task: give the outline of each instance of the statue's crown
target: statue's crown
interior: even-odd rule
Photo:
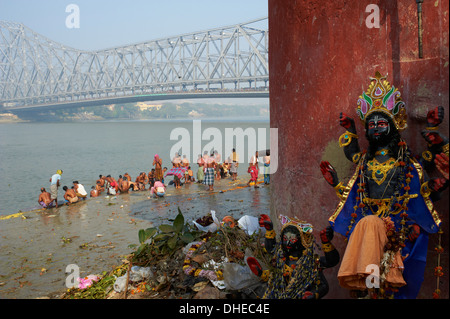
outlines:
[[[381,112],[390,117],[393,121],[398,131],[404,130],[407,126],[407,118],[405,104],[402,100],[400,92],[386,80],[386,76],[383,76],[377,71],[374,78],[371,77],[371,82],[366,92],[362,93],[357,102],[357,113],[362,121],[365,123],[368,116],[374,112]]]
[[[296,227],[299,231],[301,233],[311,234],[313,230],[313,225],[300,220],[296,217],[288,217],[284,215],[280,215],[280,221],[282,228],[283,229],[287,227],[288,226],[292,226]]]

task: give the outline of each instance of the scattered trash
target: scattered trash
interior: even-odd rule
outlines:
[[[146,267],[133,266],[130,270],[130,281],[135,282],[142,281],[142,280],[150,278],[153,275],[151,271],[150,267]]]
[[[224,283],[227,289],[234,290],[240,290],[246,288],[250,288],[258,285],[262,282],[258,277],[254,275],[248,266],[243,266],[239,264],[235,263],[225,263],[223,269]]]
[[[120,271],[116,270],[108,275],[104,274],[102,278],[92,287],[88,289],[69,290],[64,298],[102,298],[111,299],[127,297],[140,298],[218,298],[222,299],[227,295],[256,297],[265,293],[254,293],[265,288],[264,283],[252,273],[246,262],[247,258],[251,256],[257,258],[264,265],[270,267],[271,255],[265,253],[261,244],[264,239],[263,233],[258,218],[246,215],[238,220],[229,214],[221,221],[217,218],[215,210],[211,210],[208,214],[195,220],[192,224],[174,221],[173,225],[159,225],[156,232],[147,240],[139,234],[140,247],[145,244],[144,249],[138,249],[128,257],[122,260]],[[191,236],[184,243],[171,250],[163,249],[174,235],[177,229],[189,229]],[[88,288],[94,281],[88,282],[84,279],[80,285]],[[83,244],[80,248],[96,248],[93,244]],[[137,223],[133,218],[128,222]],[[127,286],[128,292],[123,294]]]
[[[133,266],[130,270],[129,281],[132,282],[137,282],[142,281],[142,280],[151,278],[153,275],[151,271],[150,267],[145,267]],[[115,291],[119,293],[125,290],[125,287],[127,283],[127,278],[128,272],[127,272],[122,276],[117,278],[115,282],[113,287]],[[132,289],[132,285],[129,285],[128,290]]]
[[[193,221],[194,225],[201,231],[206,232],[213,232],[217,231],[220,226],[220,221],[217,219],[216,214],[214,210],[211,210],[211,212],[205,216],[196,220],[197,221]]]
[[[245,215],[239,219],[238,222],[239,227],[245,231],[250,236],[257,232],[263,231],[264,233],[265,229],[266,228],[261,228],[259,224],[259,220],[257,217],[246,215]]]

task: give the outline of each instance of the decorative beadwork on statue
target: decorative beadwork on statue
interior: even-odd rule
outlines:
[[[429,151],[424,151],[422,154],[422,156],[426,161],[431,162],[433,158],[433,156],[431,152]]]
[[[270,239],[274,239],[276,236],[276,234],[274,230],[267,230],[265,234],[265,238]]]
[[[383,163],[379,163],[377,159],[375,157],[374,159],[368,162],[367,165],[369,171],[372,171],[372,179],[379,185],[383,184],[388,174],[397,164],[398,167],[398,164],[396,160],[392,158],[389,159]]]
[[[339,143],[340,147],[343,147],[348,145],[352,142],[352,138],[358,138],[358,135],[355,134],[348,131],[347,131],[339,137]]]
[[[442,152],[444,152],[448,157],[449,155],[449,143],[445,144],[442,148]]]
[[[402,140],[399,144],[400,148],[397,160],[392,158],[381,164],[376,159],[366,162],[365,154],[361,160],[359,175],[359,180],[356,199],[357,203],[354,207],[354,211],[351,215],[351,219],[346,234],[347,239],[356,223],[357,211],[361,212],[362,217],[372,214],[381,217],[387,217],[390,215],[396,215],[406,210],[410,199],[417,197],[417,194],[409,194],[411,180],[414,176],[409,172],[412,168],[411,164],[407,165],[405,161],[406,143]],[[393,194],[399,194],[402,187],[403,195],[399,196],[394,195],[389,198],[383,199],[372,199],[368,194],[366,176],[364,172],[364,168],[372,172],[371,177],[378,185],[382,185],[386,178],[388,173],[394,166],[404,172],[398,175],[397,189]],[[376,212],[372,207],[377,207]]]
[[[357,164],[359,161],[361,157],[362,153],[361,152],[354,154],[352,157],[352,159],[353,163]]]

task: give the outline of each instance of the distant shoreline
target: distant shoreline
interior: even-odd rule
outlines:
[[[134,119],[121,118],[115,119],[101,119],[81,120],[77,119],[69,120],[53,120],[49,121],[35,120],[9,120],[0,119],[0,124],[21,123],[104,123],[127,122],[189,122],[194,120],[198,120],[206,122],[226,122],[230,121],[237,122],[269,122],[271,117],[261,116],[246,116],[237,118],[232,116],[228,117],[224,117],[195,117],[163,118],[156,118]]]

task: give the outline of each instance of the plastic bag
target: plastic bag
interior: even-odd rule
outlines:
[[[150,277],[152,274],[150,267],[146,267],[132,266],[130,272],[130,281],[135,282],[141,281],[145,279]]]
[[[211,216],[214,222],[207,226],[203,226],[199,224],[194,220],[193,222],[196,227],[200,230],[206,232],[216,232],[220,225],[220,221],[217,218],[214,210],[211,210]]]
[[[253,233],[261,231],[264,232],[266,228],[261,228],[259,224],[259,218],[253,216],[245,215],[238,220],[238,224],[240,228],[244,230],[248,235],[252,235]]]
[[[132,282],[138,282],[150,277],[153,275],[151,271],[150,267],[145,267],[133,266],[130,270],[129,281]],[[114,290],[119,293],[125,290],[126,280],[127,282],[127,276],[128,272],[126,272],[123,276],[116,278],[116,280],[113,286]],[[131,289],[131,285],[129,285],[129,289]]]
[[[256,286],[260,284],[260,278],[253,274],[249,267],[240,265],[236,263],[226,263],[224,265],[223,272],[224,282],[227,289],[232,290],[239,290]]]
[[[127,279],[127,274],[124,275],[120,277],[116,278],[116,280],[113,286],[114,290],[118,293],[119,293],[125,290],[125,287]],[[131,288],[130,286],[129,289]]]

